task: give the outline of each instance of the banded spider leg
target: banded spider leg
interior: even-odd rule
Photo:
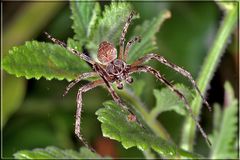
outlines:
[[[161,56],[157,54],[151,53],[149,54],[148,54],[140,58],[132,64],[131,63],[131,67],[137,66],[149,61],[150,60],[154,59],[167,66],[179,73],[190,80],[190,81],[195,89],[196,89],[198,93],[201,97],[205,105],[208,107],[209,111],[211,111],[211,108],[208,103],[204,97],[201,93],[194,80],[192,76],[189,72],[178,66],[172,63],[167,60],[162,56]]]
[[[108,91],[111,95],[113,99],[122,109],[122,111],[127,111],[129,113],[128,117],[130,117],[129,120],[136,120],[136,121],[140,127],[141,126],[143,129],[144,127],[133,112],[130,110],[124,102],[117,94],[114,90],[110,83],[108,82],[111,81],[111,76],[110,78],[107,72],[106,74],[106,71],[99,65],[97,64],[93,66],[93,69],[97,72],[98,72],[99,75],[103,80]]]
[[[160,72],[149,66],[143,65],[139,66],[135,66],[130,68],[130,73],[139,72],[144,72],[149,73],[153,75],[160,81],[168,87],[171,91],[175,92],[178,97],[183,101],[185,105],[184,105],[188,111],[189,111],[190,115],[195,122],[202,135],[208,143],[210,146],[211,144],[211,143],[203,129],[199,123],[197,119],[193,113],[193,112],[187,100],[183,94],[178,90],[167,80],[160,74]]]
[[[119,54],[118,58],[121,59],[123,58],[124,49],[125,37],[126,34],[129,26],[133,18],[133,16],[136,14],[133,10],[128,17],[127,21],[126,21],[122,31],[121,36],[119,40]]]
[[[82,103],[82,94],[96,87],[104,84],[104,81],[101,79],[98,80],[96,80],[87,84],[83,86],[78,90],[77,97],[77,108],[76,112],[75,129],[75,133],[80,140],[81,140],[84,145],[93,151],[95,150],[93,149],[89,146],[87,142],[86,143],[80,132],[81,130],[80,131],[81,119]]]

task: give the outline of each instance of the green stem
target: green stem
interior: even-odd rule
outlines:
[[[129,102],[140,112],[142,117],[145,122],[151,129],[155,134],[160,136],[162,138],[168,141],[173,142],[170,137],[170,136],[166,130],[161,123],[154,119],[153,118],[149,112],[147,111],[146,107],[141,101],[139,98],[140,97],[135,96],[129,89],[125,89],[122,91],[117,90],[120,95]]]
[[[150,151],[150,149],[146,150],[144,150],[143,153],[146,159],[155,159],[156,158],[154,154]]]
[[[34,37],[35,36],[46,26],[47,22],[51,20],[56,13],[57,12],[63,7],[64,3],[54,2],[27,2],[29,3],[25,4],[14,18],[9,24],[8,27],[4,27],[4,35],[3,33],[4,44],[3,53],[7,55],[9,48],[20,43],[24,42],[24,41]]]
[[[238,7],[236,4],[232,3],[229,2],[225,8],[226,10],[226,14],[219,29],[215,40],[213,46],[210,50],[205,60],[200,74],[198,78],[197,83],[201,92],[204,93],[207,91],[209,85],[217,66],[219,63],[220,59],[222,56],[226,47],[228,40],[232,32],[237,21]],[[195,123],[189,115],[184,124],[182,137],[181,146],[184,149],[191,151],[193,150],[194,139],[196,130],[196,126]],[[192,108],[195,115],[198,116],[200,113],[202,101],[200,97],[198,96],[193,100],[192,104]],[[223,1],[221,5],[225,5]]]

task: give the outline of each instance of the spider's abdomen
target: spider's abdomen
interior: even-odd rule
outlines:
[[[111,62],[115,59],[117,58],[117,51],[113,44],[109,42],[105,41],[104,41],[100,43],[98,51],[98,59],[101,63],[106,64],[110,63]]]

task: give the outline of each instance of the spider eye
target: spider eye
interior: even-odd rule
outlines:
[[[113,44],[109,42],[105,41],[104,41],[100,43],[98,51],[98,59],[101,63],[106,64],[110,63],[111,62],[115,59],[117,58],[117,51]]]

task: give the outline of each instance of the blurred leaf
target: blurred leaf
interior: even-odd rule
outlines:
[[[91,152],[89,149],[82,147],[79,152],[72,150],[63,150],[53,146],[49,146],[44,149],[33,149],[32,151],[26,150],[21,150],[14,154],[15,159],[77,159],[96,158],[101,158],[100,156],[95,153]]]
[[[236,4],[235,2],[228,1],[230,2],[226,1],[227,2],[221,1],[215,1],[221,9],[228,11],[229,10],[233,9]]]
[[[3,62],[3,66],[6,71],[11,74],[15,74],[17,77],[24,76],[28,79],[33,78],[39,79],[39,78],[43,77],[49,80],[55,78],[59,80],[65,79],[69,80],[73,80],[79,73],[88,71],[90,67],[83,61],[78,57],[75,56],[70,53],[64,48],[57,45],[42,42],[32,41],[30,42],[26,42],[25,45],[14,47],[10,50],[8,55],[4,58]]]
[[[214,104],[213,108],[214,108],[213,123],[214,130],[220,130],[221,125],[220,121],[221,123],[222,113],[222,112],[219,104],[215,103],[217,104]]]
[[[5,125],[10,116],[17,110],[21,103],[25,95],[26,85],[26,84],[25,80],[21,78],[17,78],[10,75],[4,74],[3,75],[3,81],[4,85],[1,87],[3,87],[3,91],[2,108],[2,119],[1,128]]]
[[[166,10],[162,10],[157,17],[154,17],[151,21],[147,20],[145,21],[140,25],[135,28],[134,34],[139,35],[142,37],[141,42],[138,44],[133,45],[131,49],[130,50],[128,61],[130,63],[140,57],[138,56],[142,56],[147,53],[148,53],[157,49],[155,37],[155,35],[159,30],[159,29],[162,24],[166,19],[170,18],[171,14],[170,11]]]
[[[158,38],[159,52],[164,56],[170,60],[181,66],[184,66],[188,71],[192,73],[193,77],[197,76],[203,60],[214,39],[219,19],[218,10],[214,2],[204,3],[198,2],[196,6],[192,3],[182,3],[182,5],[175,3],[170,3],[170,9],[172,13],[172,18],[163,25],[161,29],[157,36]],[[177,76],[172,74],[166,73],[169,75],[176,77]]]
[[[178,97],[176,93],[172,92],[171,90],[167,88],[164,88],[160,90],[161,91],[155,89],[153,92],[156,99],[156,104],[155,108],[152,109],[151,114],[153,118],[155,118],[160,114],[163,112],[172,110],[181,115],[186,115],[186,112],[189,112],[185,109],[184,105],[185,106],[184,102]],[[192,98],[192,93],[188,88],[181,84],[176,84],[175,87],[177,89],[185,96],[189,103],[191,102]]]
[[[133,82],[135,83],[132,83],[132,87],[134,90],[135,95],[139,97],[140,97],[142,93],[145,86],[145,81],[140,79],[136,81]]]
[[[225,104],[224,109],[222,117],[222,120],[218,122],[220,128],[219,128],[215,126],[214,129],[212,137],[213,137],[213,141],[212,139],[213,144],[211,152],[211,158],[216,159],[232,159],[237,158],[237,151],[235,147],[234,148],[236,138],[237,126],[237,120],[238,122],[237,113],[238,109],[237,106],[238,102],[236,98],[234,97],[233,90],[229,82],[226,82],[225,85],[225,100],[224,98]],[[214,106],[218,108],[214,111],[216,112],[219,110],[219,106],[216,105]],[[218,114],[215,113],[215,117],[213,118],[217,119]]]
[[[100,6],[98,2],[87,2],[71,1],[70,3],[70,7],[72,11],[72,15],[71,17],[73,21],[73,25],[72,27],[75,33],[75,38],[84,44],[87,39],[93,34],[93,29],[95,28],[97,21],[98,16],[99,18],[100,12]]]
[[[145,129],[139,126],[138,124],[134,122],[130,122],[127,117],[128,117],[128,113],[124,112],[122,112],[121,108],[111,101],[109,101],[104,103],[105,108],[99,109],[96,113],[97,116],[98,114],[98,120],[103,123],[101,124],[103,135],[110,138],[118,141],[122,143],[123,147],[127,149],[134,146],[143,151],[151,148],[157,152],[163,157],[168,158],[175,158],[180,157],[191,158],[195,158],[199,157],[199,155],[182,150],[178,148],[174,145],[160,138],[149,132]]]
[[[90,52],[95,54],[97,53],[98,45],[103,41],[109,41],[116,45],[118,44],[118,41],[120,37],[124,23],[129,15],[132,9],[130,3],[120,2],[119,3],[116,2],[112,3],[108,7],[106,4],[104,12],[102,13],[102,17],[98,19],[98,24],[93,34],[94,35],[90,41],[89,40],[88,48],[90,51]]]

